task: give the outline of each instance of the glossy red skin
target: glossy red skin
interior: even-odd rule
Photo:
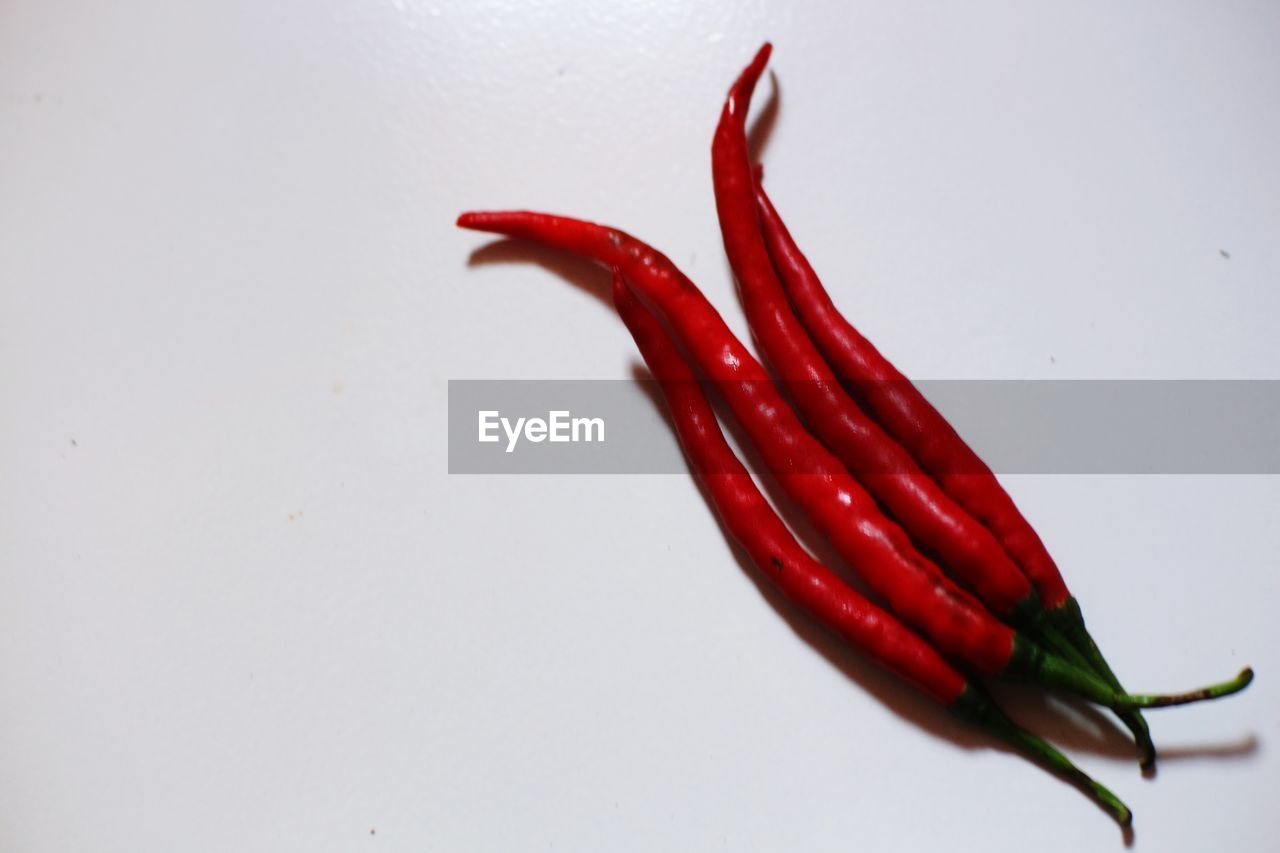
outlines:
[[[615,306],[663,392],[681,444],[695,474],[706,487],[716,511],[732,537],[747,552],[757,569],[779,590],[814,619],[899,676],[915,684],[943,705],[951,705],[965,689],[967,680],[928,643],[888,613],[853,590],[800,545],[762,494],[724,437],[714,413],[693,372],[655,316],[642,305],[615,270],[613,289]]]
[[[987,528],[1036,589],[1044,608],[1055,609],[1065,604],[1071,595],[1056,565],[1042,541],[985,464],[927,399],[840,313],[758,182],[753,187],[768,251],[792,305],[835,373],[855,388],[860,401],[890,436],[906,449],[956,503]]]
[[[761,350],[813,433],[833,452],[915,540],[938,556],[942,564],[997,614],[1007,615],[1034,594],[1031,584],[988,529],[958,505],[897,441],[872,420],[848,395],[794,313],[768,253],[757,209],[754,176],[744,127],[751,96],[770,51],[767,43],[730,89],[712,145],[712,167],[715,196],[726,253],[738,283],[747,319]]]
[[[571,218],[524,211],[463,213],[457,224],[462,227],[529,239],[592,258],[606,266],[618,267],[635,288],[666,320],[691,359],[718,387],[735,416],[786,493],[802,507],[813,524],[902,620],[926,635],[939,650],[989,675],[999,674],[1013,655],[1015,634],[916,550],[903,530],[883,515],[870,495],[858,485],[841,464],[805,429],[757,360],[735,336],[705,296],[660,252],[619,230]]]

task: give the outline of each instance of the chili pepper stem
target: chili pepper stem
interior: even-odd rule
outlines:
[[[1140,708],[1153,708],[1168,707],[1218,699],[1234,694],[1246,688],[1254,678],[1252,668],[1245,668],[1233,679],[1193,690],[1174,694],[1131,694],[1116,690],[1089,671],[1074,664],[1064,658],[1025,641],[1015,641],[1014,651],[1003,674],[1015,678],[1029,678],[1050,687],[1065,689],[1119,712]]]
[[[1217,684],[1180,694],[1125,694],[1125,704],[1130,707],[1153,708],[1169,707],[1197,702],[1214,700],[1240,692],[1252,682],[1254,675],[1252,668],[1246,667],[1234,678]]]
[[[1128,728],[1133,736],[1139,752],[1139,769],[1144,772],[1153,771],[1156,763],[1157,752],[1151,736],[1149,727],[1145,719],[1137,709],[1128,709],[1115,712],[1124,725]]]
[[[1068,781],[1092,799],[1126,830],[1132,823],[1132,812],[1114,793],[1079,769],[1064,755],[1047,742],[1017,725],[986,695],[971,685],[951,704],[951,710],[959,716],[980,726],[1024,756]]]
[[[1059,606],[1045,613],[1048,618],[1086,660],[1088,666],[1118,690],[1124,691],[1114,673],[1087,629],[1080,606],[1075,598],[1071,595]]]
[[[1041,610],[1027,618],[1018,622],[1019,626],[1048,649],[1080,667],[1093,670],[1094,668],[1083,652],[1072,643],[1067,634],[1062,631],[1045,611]],[[1102,673],[1094,671],[1100,678],[1104,677]]]
[[[1124,692],[1124,689],[1083,627],[1083,619],[1077,604],[1074,619],[1069,612],[1062,612],[1070,621],[1065,625],[1041,607],[1030,614],[1028,631],[1049,649],[1081,667],[1089,670],[1117,691]],[[1157,753],[1146,721],[1137,709],[1115,710],[1118,718],[1132,734],[1139,753],[1139,766],[1144,772],[1154,767]],[[1069,602],[1075,604],[1074,597]]]
[[[1118,691],[1126,692],[1087,629],[1082,611],[1075,596],[1068,596],[1060,605],[1047,612],[1055,623],[1087,660],[1092,670]],[[1117,714],[1134,734],[1140,748],[1140,766],[1144,772],[1153,770],[1156,762],[1156,752],[1149,736],[1149,728],[1137,709]],[[1144,750],[1139,728],[1149,747]]]

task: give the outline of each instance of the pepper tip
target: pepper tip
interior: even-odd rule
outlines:
[[[751,98],[752,93],[771,55],[772,45],[766,40],[747,67],[743,70],[731,89],[725,107],[728,115],[741,115],[741,119],[745,121],[745,109]]]
[[[743,78],[750,78],[753,86],[755,81],[762,73],[770,58],[772,50],[772,43],[766,40],[759,49],[743,75]]]

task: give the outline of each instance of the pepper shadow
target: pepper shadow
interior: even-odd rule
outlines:
[[[780,85],[776,74],[769,70],[770,92],[748,129],[747,138],[750,159],[754,162],[759,162],[776,125],[780,112]]]
[[[531,241],[509,238],[501,238],[485,244],[472,251],[467,262],[468,267],[476,267],[522,263],[532,263],[563,279],[576,288],[602,301],[609,314],[613,314],[612,299],[610,292],[611,277],[607,270],[598,264],[567,252],[545,246]]]

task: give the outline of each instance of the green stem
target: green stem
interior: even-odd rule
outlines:
[[[1033,635],[1040,639],[1050,649],[1062,655],[1072,662],[1089,670],[1104,680],[1110,687],[1119,692],[1125,691],[1084,626],[1082,614],[1075,598],[1069,598],[1067,604],[1054,613],[1060,616],[1061,622],[1042,609],[1035,613],[1032,627]],[[1137,708],[1113,711],[1132,734],[1139,753],[1140,768],[1147,771],[1155,766],[1156,751],[1147,722]]]
[[[1168,707],[1221,698],[1242,691],[1253,681],[1254,673],[1250,667],[1246,667],[1233,679],[1181,694],[1126,694],[1126,705],[1131,707],[1154,708]]]
[[[1050,618],[1059,630],[1086,659],[1090,667],[1119,691],[1124,692],[1111,668],[1087,629],[1078,601],[1073,597],[1069,597],[1061,606],[1052,611],[1047,612]]]
[[[1014,723],[991,698],[972,685],[968,685],[951,706],[951,710],[959,716],[983,728],[1026,757],[1071,783],[1091,798],[1125,829],[1132,824],[1132,812],[1115,794],[1083,772],[1053,746]]]
[[[1150,734],[1149,726],[1139,710],[1135,708],[1113,711],[1125,726],[1129,729],[1133,736],[1139,752],[1139,765],[1141,770],[1145,771],[1154,768],[1157,755],[1156,749]],[[1120,689],[1118,680],[1112,685]]]
[[[1082,651],[1077,648],[1063,631],[1058,628],[1045,610],[1041,610],[1026,623],[1024,630],[1047,649],[1061,656],[1077,666],[1091,670],[1095,669]],[[1105,679],[1104,673],[1094,671],[1096,675]]]
[[[1015,639],[1014,652],[1003,674],[1013,678],[1028,678],[1049,686],[1063,689],[1118,711],[1125,711],[1137,708],[1168,707],[1221,698],[1243,690],[1253,680],[1253,671],[1247,668],[1236,677],[1227,681],[1190,691],[1174,694],[1131,694],[1117,690],[1088,670],[1079,667],[1062,657],[1046,651],[1037,645],[1020,637]]]

